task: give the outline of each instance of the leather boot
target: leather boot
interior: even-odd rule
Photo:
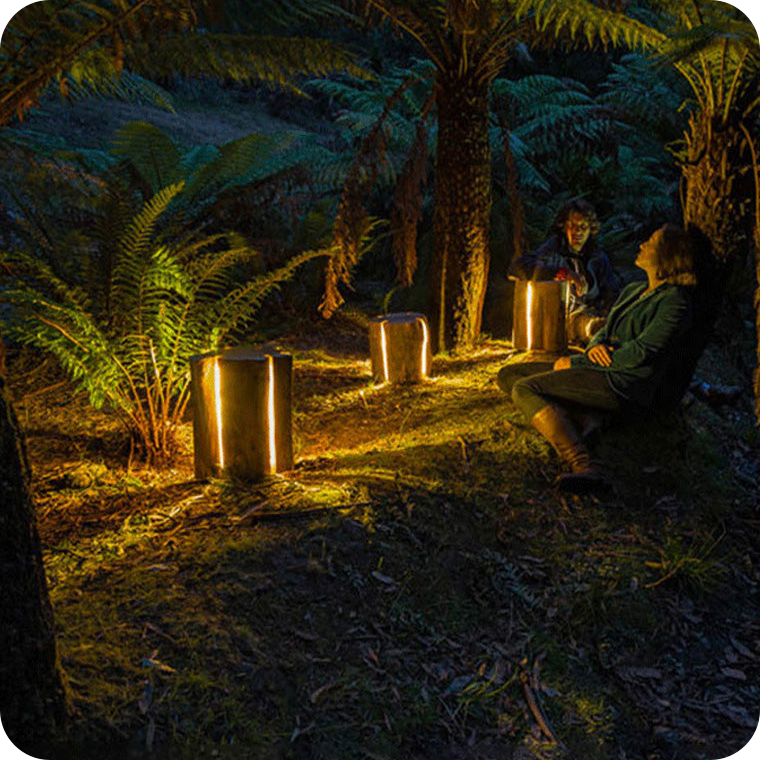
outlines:
[[[607,480],[598,465],[594,463],[583,441],[562,409],[552,405],[547,405],[538,411],[530,421],[533,426],[552,446],[562,461],[570,467],[572,473],[559,475],[555,483],[560,490],[575,493],[584,493],[608,484]]]
[[[572,423],[576,428],[581,438],[585,440],[589,438],[603,427],[604,419],[603,413],[591,410],[581,409],[574,409],[566,413]]]

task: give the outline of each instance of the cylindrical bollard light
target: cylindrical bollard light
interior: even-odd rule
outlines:
[[[432,358],[429,327],[426,317],[420,313],[406,312],[382,315],[371,319],[369,323],[369,336],[372,371],[374,377],[379,383],[409,383],[420,382],[429,375]]]
[[[560,352],[567,348],[567,339],[565,327],[565,302],[563,296],[564,283],[555,281],[535,281],[518,279],[515,282],[512,341],[515,349],[526,351]]]
[[[245,479],[254,479],[293,468],[291,403],[292,397],[292,356],[276,352],[262,353],[251,347],[246,346],[192,357],[190,358],[193,417],[195,477],[200,480],[224,473]]]

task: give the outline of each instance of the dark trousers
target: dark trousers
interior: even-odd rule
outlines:
[[[502,390],[511,394],[515,404],[523,413],[529,422],[541,408],[554,403],[568,409],[576,408],[618,412],[621,408],[621,399],[610,387],[603,371],[587,368],[573,368],[565,370],[553,370],[553,363],[541,362],[523,362],[505,365],[498,373],[497,381]]]

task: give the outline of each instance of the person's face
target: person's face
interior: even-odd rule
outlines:
[[[656,273],[659,258],[658,253],[659,249],[662,244],[663,231],[661,227],[653,233],[648,240],[641,244],[635,261],[635,265],[647,272]]]
[[[589,238],[591,230],[589,220],[578,211],[574,211],[569,214],[564,226],[565,233],[569,246],[576,254],[581,250]]]

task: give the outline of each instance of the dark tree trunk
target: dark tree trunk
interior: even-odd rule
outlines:
[[[755,415],[759,426],[760,424],[760,218],[756,219],[754,234],[755,256],[755,267],[756,285],[754,295],[754,301],[756,325],[756,364],[754,372],[754,403]]]
[[[488,128],[488,83],[474,81],[468,74],[438,72],[436,84],[436,103],[438,115],[438,136],[435,175],[433,272],[430,315],[435,350],[465,349],[473,345],[480,331],[483,306],[487,283],[490,256],[489,245],[491,193],[491,161]]]
[[[48,595],[33,504],[29,489],[30,475],[24,443],[8,395],[4,379],[0,375],[0,561],[2,565],[2,577],[0,581],[0,607],[2,614],[0,629],[0,711],[3,727],[11,740],[21,749],[36,756],[65,724],[67,713],[67,698],[59,670],[55,640],[53,614]]]
[[[760,222],[758,215],[757,139],[752,137],[752,131],[734,120],[726,123],[706,112],[697,112],[691,116],[687,136],[687,159],[683,167],[683,175],[686,185],[684,223],[694,225],[710,239],[715,254],[725,265],[724,270],[736,269],[734,280],[743,291],[751,268],[750,252],[754,249],[757,288],[754,293],[757,330],[757,358],[760,366],[760,248]],[[760,422],[760,368],[756,368],[754,376],[755,413]],[[717,312],[720,294],[710,306]],[[738,297],[742,293],[732,291],[729,296]],[[716,287],[722,287],[725,282],[719,282]]]
[[[750,249],[753,226],[753,200],[755,190],[751,167],[751,154],[740,126],[734,122],[722,123],[721,119],[701,110],[691,116],[687,135],[687,157],[682,172],[687,186],[683,222],[695,225],[710,239],[716,255],[724,261],[745,260]]]

